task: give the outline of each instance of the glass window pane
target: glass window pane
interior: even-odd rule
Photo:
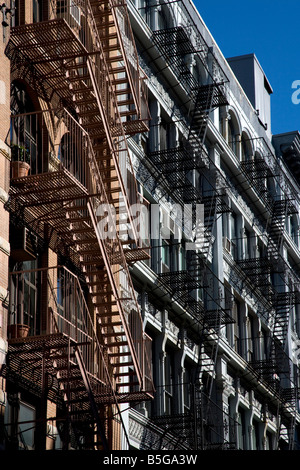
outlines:
[[[32,448],[34,445],[34,436],[35,422],[34,424],[35,418],[35,409],[29,405],[20,402],[19,421],[20,424],[19,427],[22,434],[22,440],[25,445]]]

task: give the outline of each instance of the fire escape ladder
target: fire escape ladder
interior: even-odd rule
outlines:
[[[289,205],[287,200],[280,200],[274,201],[273,209],[271,218],[268,229],[269,239],[269,249],[275,252],[280,253],[282,245],[284,232],[284,228],[287,214],[288,214]]]
[[[246,160],[241,162],[240,165],[241,171],[247,181],[251,186],[257,194],[264,204],[271,214],[272,213],[274,201],[273,201],[265,184],[265,180],[268,175],[268,170],[269,168],[264,158],[256,158],[253,160]]]
[[[92,319],[83,293],[78,278],[64,268],[63,290],[57,295],[49,274],[48,281],[52,294],[52,299],[49,303],[54,309],[50,320],[51,330],[61,329],[66,331],[68,340],[65,350],[61,350],[56,356],[55,365],[58,380],[63,390],[69,415],[75,432],[80,438],[89,432],[92,437],[92,441],[87,443],[90,447],[104,450],[108,450],[108,443],[106,433],[107,429],[106,422],[110,419],[102,405],[111,405],[123,426],[123,421],[116,392],[110,374],[111,366],[105,345],[100,343],[104,336],[98,337],[92,323]],[[67,295],[65,314],[60,313],[58,299]],[[81,316],[74,312],[74,303],[79,312],[83,312]],[[71,323],[65,316],[70,316]],[[73,296],[71,302],[69,296]]]
[[[140,69],[132,32],[125,1],[120,1],[108,0],[99,2],[95,0],[90,0],[90,4],[95,22],[103,48],[117,97],[117,102],[119,107],[120,113],[126,133],[132,133],[140,132],[147,129],[146,124],[142,121],[147,119],[147,115],[143,114],[142,82],[144,78]]]
[[[95,161],[92,145],[87,134],[65,110],[62,121],[71,134],[75,135],[80,157],[80,164],[84,171],[78,174],[84,185],[65,168],[63,163],[67,166],[78,170],[78,162],[70,147],[70,154],[65,151],[56,171],[13,179],[10,192],[9,209],[43,236],[46,223],[53,236],[53,250],[62,249],[59,238],[76,265],[80,266],[85,275],[103,338],[110,351],[109,355],[115,374],[119,374],[122,367],[122,380],[118,381],[117,389],[121,390],[120,383],[125,384],[126,374],[128,378],[127,386],[121,389],[134,391],[135,400],[139,395],[146,398],[144,367],[147,342],[142,330],[142,322],[126,259],[132,253],[124,253],[123,247],[116,230],[111,236],[102,234],[98,224],[101,215],[98,210],[103,204],[111,210],[98,166]],[[110,214],[110,229],[114,228],[115,218]],[[131,381],[132,371],[136,376],[138,385]],[[127,355],[128,361],[121,361]],[[127,393],[127,400],[132,396]],[[123,393],[122,399],[126,399]]]
[[[114,74],[124,74],[123,65],[112,73],[111,63],[117,58],[132,72],[127,71],[126,82],[132,82],[133,67],[128,65],[131,58],[124,59],[124,54],[119,27],[116,23],[118,4],[86,2],[85,20],[94,35],[94,42],[86,35],[84,45],[72,29],[65,18],[14,29],[8,53],[13,54],[14,49],[21,49],[40,75],[44,77],[46,66],[48,80],[52,79],[50,69],[60,71],[62,65],[65,73],[56,92],[75,107],[82,127],[88,134],[85,138],[86,148],[90,148],[90,155],[84,153],[88,170],[86,179],[81,186],[76,180],[76,176],[67,171],[63,164],[59,163],[59,171],[41,175],[29,175],[24,186],[16,184],[11,193],[11,203],[15,210],[22,211],[22,205],[26,206],[27,223],[32,222],[42,227],[48,221],[54,232],[58,230],[59,235],[85,273],[102,334],[114,369],[115,377],[122,378],[116,385],[119,390],[125,390],[124,400],[130,398],[130,389],[136,393],[144,387],[143,367],[146,339],[142,332],[142,323],[127,263],[140,259],[140,238],[137,234],[132,219],[129,199],[120,165],[131,165],[125,133],[127,116],[121,116],[119,106],[125,106],[116,98],[125,93],[124,89],[119,93],[120,84]],[[115,240],[103,240],[99,234],[98,225],[99,220],[98,207],[103,203],[113,206],[117,214]],[[97,14],[98,6],[103,13],[102,18],[112,29],[106,38],[101,28],[101,14],[95,22],[92,11]],[[36,186],[38,180],[43,187],[43,195],[40,199],[33,191],[30,196],[27,188]],[[121,240],[121,226],[130,227],[132,240]],[[129,367],[133,369],[139,387],[129,379],[125,387],[124,377],[133,375]],[[130,203],[139,201],[135,179],[134,188]],[[122,243],[137,245],[135,250],[124,251]],[[136,100],[141,98],[140,81],[137,86]],[[125,212],[126,222],[121,225],[121,215]],[[44,25],[48,36],[44,38],[41,30]],[[59,52],[49,45],[55,41]],[[141,258],[150,257],[143,252]],[[130,321],[136,329],[131,331]],[[108,53],[104,48],[115,49]],[[115,41],[115,47],[111,47],[111,41]],[[32,34],[28,35],[28,27]]]
[[[63,394],[68,418],[77,441],[77,445],[81,448],[100,448],[104,450],[109,450],[105,429],[104,420],[100,418],[93,391],[91,387],[90,380],[77,344],[69,338],[65,342],[65,347],[57,351],[53,364],[53,368],[57,378],[61,393]],[[80,443],[83,436],[89,440],[85,443]],[[97,441],[94,437],[97,436]]]
[[[100,436],[101,442],[101,446],[102,450],[109,450],[109,448],[102,421],[100,418],[99,413],[97,406],[92,389],[88,374],[80,351],[76,345],[74,349],[75,351],[75,357],[77,361],[84,384],[89,400],[92,414],[94,418],[96,424],[97,430],[97,435]]]
[[[102,239],[97,236],[103,259],[103,265],[106,275],[98,282],[102,282],[102,286],[107,294],[111,297],[111,301],[104,301],[102,310],[100,305],[96,300],[96,304],[99,308],[99,315],[100,325],[104,330],[102,333],[106,340],[106,345],[109,350],[109,356],[120,360],[122,362],[112,361],[112,366],[116,369],[133,366],[140,385],[143,383],[142,375],[139,362],[135,352],[135,347],[129,327],[126,318],[129,313],[124,311],[124,305],[131,303],[137,312],[138,309],[130,280],[130,275],[127,270],[127,264],[121,249],[121,245],[113,242],[110,254],[105,247]],[[125,297],[120,294],[117,284],[119,277],[119,272],[126,276],[127,286],[129,290]],[[97,227],[96,216],[90,203],[88,208],[94,228],[95,233],[97,234]],[[114,275],[115,270],[114,265],[121,265],[121,269],[118,268],[116,274]],[[126,363],[121,360],[122,356],[126,356],[128,359]],[[95,295],[99,296],[100,292],[96,290]],[[94,282],[97,285],[97,276]],[[98,269],[96,264],[93,269]],[[115,310],[114,305],[118,307]]]
[[[202,152],[203,146],[205,142],[209,114],[213,107],[215,87],[213,83],[206,85],[200,85],[198,88],[196,97],[195,102],[191,104],[191,109],[190,113],[191,117],[191,121],[189,131],[188,140],[193,147],[199,159]]]
[[[287,337],[289,322],[289,315],[293,304],[295,304],[295,294],[292,292],[280,292],[275,294],[274,304],[275,310],[274,326],[273,333],[276,338],[284,345]]]
[[[118,85],[113,83],[113,79],[94,18],[90,6],[85,18],[85,27],[86,31],[92,31],[95,37],[95,43],[85,31],[84,46],[68,23],[69,17],[62,17],[44,22],[17,27],[12,29],[10,41],[6,51],[7,55],[13,59],[16,53],[20,53],[23,57],[24,67],[33,68],[35,72],[36,80],[40,79],[57,93],[59,97],[69,103],[71,107],[75,108],[83,128],[88,131],[97,155],[97,162],[103,174],[111,203],[122,207],[118,210],[125,212],[124,217],[128,216],[130,229],[136,244],[135,253],[138,257],[141,246],[141,241],[136,233],[136,228],[131,215],[130,204],[139,203],[136,181],[133,186],[129,204],[129,197],[125,188],[124,173],[119,166],[131,165],[127,143],[125,125],[127,121],[121,117],[116,97],[119,95]],[[56,6],[53,2],[53,15],[57,14]],[[56,41],[57,48],[50,46]],[[135,179],[131,168],[131,178]]]
[[[95,55],[96,64],[94,64],[91,58],[87,58],[86,65],[91,88],[88,92],[88,96],[92,94],[97,105],[92,113],[92,118],[85,101],[85,91],[74,87],[75,104],[79,95],[82,104],[79,110],[79,116],[81,116],[83,126],[89,133],[95,145],[95,149],[100,156],[97,160],[97,164],[102,174],[102,179],[109,199],[109,203],[114,205],[116,209],[122,208],[123,212],[127,217],[136,245],[140,246],[132,218],[129,200],[119,162],[128,155],[128,151],[125,137],[122,133],[122,125],[118,117],[116,106],[114,103],[112,88],[109,94],[110,98],[109,102],[113,109],[111,118],[110,111],[103,101],[99,87],[103,80],[107,80],[108,74],[101,72],[100,67],[100,55]],[[115,125],[112,126],[110,119],[115,120]],[[94,123],[94,112],[98,120]],[[99,128],[102,135],[97,135]],[[101,136],[101,143],[98,141]]]

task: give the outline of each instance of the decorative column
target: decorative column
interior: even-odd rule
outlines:
[[[176,408],[175,412],[180,414],[184,412],[184,397],[183,393],[184,371],[184,358],[185,354],[181,348],[180,350],[176,352],[174,359],[174,365],[176,376],[175,381],[178,385],[179,386],[175,386],[174,390],[176,395],[175,398],[175,404]]]
[[[161,113],[160,104],[156,101],[152,100],[149,105],[150,109],[150,113],[152,117],[150,124],[149,141],[150,152],[160,151],[160,130],[161,118],[160,111]]]
[[[249,424],[248,427],[248,441],[247,450],[255,450],[254,447],[254,435],[253,437],[254,426],[251,424]]]
[[[223,432],[223,435],[219,437],[222,441],[221,444],[225,445],[231,441],[230,431],[232,427],[230,422],[229,403],[230,395],[232,395],[232,390],[230,382],[228,381],[227,366],[227,360],[223,357],[219,357],[217,362],[216,369],[217,377],[216,375],[217,393],[217,404],[220,403],[220,415],[216,420],[223,423],[222,432],[220,429],[220,436]]]
[[[228,123],[230,116],[226,108],[222,108],[224,109],[220,109],[219,113],[220,115],[221,127],[220,132],[227,143],[228,141]]]
[[[156,379],[155,381],[158,386],[156,391],[155,404],[155,410],[157,415],[163,415],[165,411],[164,389],[165,379],[165,361],[166,355],[165,348],[166,338],[165,327],[166,321],[168,317],[168,313],[165,309],[162,312],[162,334],[158,336],[155,342],[154,361],[157,365]]]
[[[243,160],[242,159],[242,155],[241,148],[242,150],[241,141],[241,136],[242,135],[238,134],[236,136],[236,155],[239,161]]]
[[[158,13],[160,8],[161,10],[161,6],[159,6],[159,4],[156,0],[152,0],[149,5],[150,17],[150,28],[154,31],[158,30],[159,29],[158,20]]]

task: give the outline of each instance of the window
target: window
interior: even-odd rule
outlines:
[[[289,221],[287,229],[292,239],[297,246],[298,246],[299,240],[298,236],[299,232],[299,227],[297,217],[294,215],[293,215],[289,217]]]
[[[237,154],[236,136],[234,125],[231,118],[230,120],[229,118],[228,125],[228,143],[234,154]]]
[[[23,290],[23,318],[25,324],[31,326],[31,329],[35,327],[36,320],[37,306],[37,273],[36,271],[24,274]],[[32,262],[24,263],[23,269],[36,268],[36,261]]]
[[[16,323],[28,326],[30,329],[30,334],[39,334],[37,330],[39,323],[39,309],[37,308],[38,296],[37,287],[38,279],[38,275],[36,270],[37,266],[36,260],[32,261],[26,261],[18,265],[18,274],[12,274],[11,279],[11,296],[10,303],[11,315],[10,324],[12,325]]]
[[[230,253],[235,260],[237,257],[237,217],[235,213],[230,213],[229,220],[230,249]]]
[[[37,170],[37,164],[38,130],[38,121],[37,114],[33,114],[34,108],[33,103],[28,94],[21,85],[17,83],[12,83],[11,108],[11,112],[12,114],[10,132],[11,148],[12,160],[20,160],[20,158],[24,158],[26,162],[30,164],[30,170],[31,174],[35,174]]]
[[[185,247],[183,243],[182,242],[179,246],[178,253],[178,264],[179,270],[186,270],[186,252]]]
[[[58,150],[58,158],[65,168],[79,181],[84,185],[88,184],[87,183],[86,178],[86,169],[85,165],[86,161],[84,148],[82,138],[78,134],[77,126],[71,119],[68,124],[69,124],[69,131],[62,136]]]
[[[165,4],[161,4],[160,8],[158,10],[157,8],[158,16],[158,29],[161,30],[163,30],[172,27],[171,12],[169,7]]]
[[[233,301],[233,306],[232,315],[234,322],[233,329],[234,327],[232,345],[235,350],[238,354],[242,354],[241,339],[241,321],[240,304],[235,298]]]
[[[13,5],[11,5],[15,7],[14,15],[11,18],[11,25],[12,27],[19,26],[21,23],[21,19],[20,4],[20,0],[15,0]]]
[[[266,435],[266,450],[273,450],[272,440],[272,436],[270,432],[267,432]]]
[[[244,410],[240,408],[238,414],[238,449],[243,450],[247,449],[246,448],[246,431],[245,414]]]
[[[172,123],[168,123],[164,118],[161,119],[160,130],[160,149],[161,151],[169,149],[174,147],[175,143],[173,142],[174,140],[174,136],[175,128],[173,124]]]
[[[36,413],[35,408],[28,404],[20,401],[19,418],[19,429],[21,438],[20,447],[24,447],[31,450],[34,446],[35,421]]]
[[[261,333],[261,360],[266,360],[268,357],[268,334],[266,330],[262,328]]]
[[[191,377],[191,371],[186,365],[185,367],[183,377],[183,382],[184,380],[183,387],[183,394],[184,408],[184,412],[186,412],[190,410],[191,404],[191,399],[192,393],[191,386],[192,388]]]
[[[15,439],[18,446],[19,450],[34,450],[34,437],[36,426],[36,411],[34,407],[27,403],[20,401],[16,394],[15,396],[10,395],[10,399],[5,409],[4,423],[6,424],[6,430],[8,438],[13,440]]]
[[[252,151],[251,153],[251,148],[248,137],[244,135],[242,137],[241,145],[242,161],[249,161],[251,157]]]
[[[57,283],[56,296],[56,300],[57,320],[56,318],[57,325],[60,331],[62,331],[62,320],[64,317],[65,294],[65,281],[64,270],[58,267],[57,272]]]
[[[260,446],[259,431],[259,424],[258,422],[254,420],[253,423],[253,428],[252,441],[253,449],[251,450],[260,450]]]
[[[247,324],[246,322],[247,328],[247,361],[251,362],[255,360],[255,342],[254,321],[254,317],[250,314],[247,319]]]
[[[162,272],[169,272],[170,270],[170,246],[168,242],[164,240],[162,242]]]
[[[250,233],[246,228],[244,231],[244,259],[248,259],[251,258],[251,244]]]
[[[267,191],[267,196],[271,201],[271,203],[273,199],[276,199],[276,192],[277,194],[276,187],[276,183],[273,176],[270,171],[267,171],[267,175],[266,177],[265,184],[267,188],[268,192]],[[259,174],[259,169],[258,171],[258,176]]]
[[[80,10],[78,6],[76,5],[75,4],[73,0],[70,0],[70,13],[71,17],[75,20],[76,23],[80,24]]]
[[[148,0],[139,0],[139,5],[138,7],[140,14],[144,19],[148,24],[150,20],[150,18],[151,6],[150,8]]]
[[[234,259],[237,259],[238,251],[238,235],[237,237],[238,231],[238,215],[233,212],[229,213],[225,213],[222,218],[223,230],[224,237],[223,238],[223,246],[224,250],[231,254]]]
[[[58,0],[56,8],[57,16],[65,18],[69,24],[73,26],[76,25],[80,25],[80,10],[73,0]]]
[[[33,23],[34,23],[42,21],[42,0],[33,0]]]
[[[173,392],[174,376],[174,372],[173,355],[170,351],[165,353],[164,372],[165,370],[165,414],[168,415],[172,414],[173,410]]]
[[[298,303],[296,303],[295,308],[295,330],[299,338],[300,338],[300,304]],[[297,298],[299,295],[298,290],[297,292]]]

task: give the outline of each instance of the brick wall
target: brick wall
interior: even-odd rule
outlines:
[[[10,127],[10,63],[5,54],[6,41],[9,35],[9,28],[4,28],[1,24],[0,41],[0,60],[1,64],[0,71],[0,357],[2,362],[4,357],[4,353],[7,347],[7,328],[8,306],[8,282],[9,260],[10,247],[9,244],[9,213],[4,209],[4,205],[7,199],[9,189],[10,173],[10,154],[6,139],[8,135]],[[0,377],[0,426],[3,419],[6,401],[5,392],[5,380]],[[2,36],[5,32],[5,38]]]

